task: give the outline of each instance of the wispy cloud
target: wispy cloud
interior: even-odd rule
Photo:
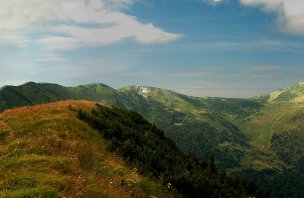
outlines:
[[[214,5],[224,2],[226,0],[201,0],[201,2],[206,3],[208,3]]]
[[[138,76],[143,77],[155,75],[155,72],[146,70],[131,70],[133,71],[128,71],[121,74],[123,76],[133,76],[131,77]]]
[[[135,0],[118,0],[114,1],[104,0],[29,0],[25,1],[15,0],[0,0],[1,4],[0,9],[0,44],[9,43],[24,45],[28,42],[35,42],[44,46],[46,50],[71,49],[86,46],[99,46],[109,44],[130,38],[142,43],[160,43],[173,41],[179,39],[182,35],[167,32],[161,28],[157,27],[150,23],[145,24],[140,22],[138,18],[124,13],[123,9],[133,4]],[[27,35],[34,32],[41,35],[37,38],[32,38]]]
[[[251,71],[255,72],[259,71],[262,72],[266,72],[281,71],[285,69],[287,69],[289,68],[285,66],[275,65],[260,65],[252,67],[248,70]]]
[[[301,50],[304,46],[304,43],[302,42],[285,41],[279,40],[265,39],[251,38],[253,39],[241,40],[233,40],[209,42],[197,43],[190,45],[184,47],[187,48],[195,50],[233,50],[237,51],[242,50],[261,50],[282,51],[297,51]]]
[[[213,72],[209,71],[185,71],[181,72],[174,72],[168,75],[175,77],[186,78],[201,77],[207,76],[213,74]]]
[[[181,93],[188,95],[197,96],[201,97],[204,96],[218,97],[239,98],[246,98],[255,96],[270,92],[271,91],[275,89],[266,87],[258,88],[249,88],[231,87],[233,86],[214,85],[214,86],[206,84],[206,85],[197,86],[181,87],[175,88],[174,90]]]
[[[256,80],[261,79],[267,79],[272,78],[277,76],[279,74],[273,73],[269,73],[267,74],[255,74],[248,77],[248,79]]]
[[[277,15],[277,19],[276,21],[279,28],[281,31],[291,34],[300,35],[304,36],[304,0],[238,0],[242,5],[258,7],[265,12],[273,13]],[[217,5],[224,2],[228,2],[233,0],[201,0],[201,2],[206,3],[213,5]]]
[[[268,12],[276,13],[278,15],[277,20],[277,22],[280,28],[284,31],[292,34],[303,35],[304,37],[304,1],[302,0],[240,0],[241,3],[248,6],[260,6],[263,11]]]
[[[41,56],[34,59],[35,62],[64,62],[68,61],[67,59],[61,56],[54,53],[53,53],[50,52],[46,53]]]

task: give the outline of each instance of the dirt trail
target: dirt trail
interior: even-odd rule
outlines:
[[[270,148],[271,144],[271,137],[272,137],[274,133],[273,128],[274,130],[274,127],[278,122],[284,115],[284,113],[283,113],[279,115],[275,118],[274,119],[272,122],[271,126],[270,127],[270,132],[268,137],[269,143],[268,142]]]

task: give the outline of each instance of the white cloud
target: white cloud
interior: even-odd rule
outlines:
[[[277,22],[280,28],[284,31],[291,34],[304,35],[304,1],[302,0],[240,0],[241,3],[245,5],[252,6],[260,6],[264,11],[269,12],[273,12],[277,14],[278,15]]]
[[[39,57],[39,56],[33,60],[36,62],[66,62],[67,60],[67,59],[60,56],[56,54],[49,52],[47,53],[46,53]]]
[[[176,77],[185,78],[189,78],[202,77],[209,76],[213,74],[213,72],[209,71],[185,71],[181,72],[178,72],[170,74],[171,76]]]
[[[151,24],[142,24],[136,17],[123,13],[123,9],[133,4],[135,0],[118,0],[114,1],[108,0],[19,0],[0,0],[0,44],[7,43],[13,43],[23,45],[29,42],[38,42],[50,50],[75,48],[83,46],[96,46],[110,44],[124,39],[131,38],[143,43],[158,43],[167,42],[179,39],[181,35],[167,32]],[[40,37],[31,38],[27,35],[38,32]]]
[[[215,5],[219,3],[221,3],[225,0],[200,0],[204,3],[206,3],[210,4]]]

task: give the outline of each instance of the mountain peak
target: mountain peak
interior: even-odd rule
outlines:
[[[133,86],[123,87],[125,88],[120,88],[119,91],[126,92],[135,92],[140,95],[141,95],[146,98],[149,96],[159,97],[168,98],[172,98],[178,95],[182,95],[167,89],[154,87],[150,86],[145,86],[135,85],[131,85]]]
[[[139,94],[145,97],[149,96],[148,95],[151,91],[151,87],[146,86],[142,86],[136,85],[137,91]]]
[[[268,102],[270,102],[281,101],[279,102],[288,101],[295,102],[304,101],[304,82],[298,82],[298,83],[292,86],[283,88],[276,91],[272,93],[270,93],[270,96]]]
[[[299,82],[298,84],[299,86],[303,86],[304,88],[304,82]]]
[[[21,85],[34,85],[38,83],[31,81],[30,81],[28,82],[27,82]]]
[[[81,86],[107,86],[108,88],[108,86],[102,83],[91,83],[83,85],[78,85]]]

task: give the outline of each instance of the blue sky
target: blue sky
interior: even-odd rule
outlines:
[[[28,81],[57,83],[69,86],[98,82],[117,88],[133,84],[154,86],[172,89],[185,94],[201,96],[248,97],[265,93],[304,80],[304,2],[300,0],[224,0],[220,1],[206,0],[95,0],[0,0],[0,86],[8,84],[18,85]]]

